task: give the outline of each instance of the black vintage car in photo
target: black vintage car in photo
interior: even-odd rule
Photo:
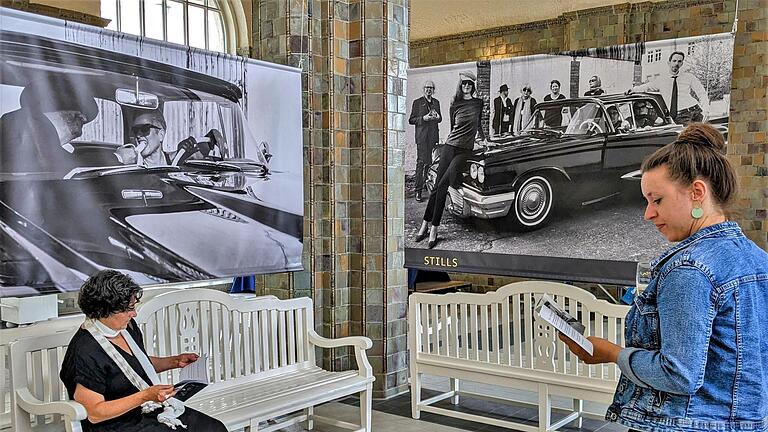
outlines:
[[[258,141],[250,130],[240,104],[243,94],[238,86],[201,73],[132,56],[37,36],[6,31],[0,33],[0,67],[3,139],[0,146],[0,276],[4,295],[22,295],[51,290],[76,290],[87,276],[103,268],[114,268],[130,274],[142,284],[215,278],[243,274],[296,270],[301,268],[302,228],[301,176],[271,169],[269,144]],[[45,139],[36,129],[14,134],[7,131],[29,126],[28,119],[35,107],[24,107],[24,93],[35,86],[50,97],[82,98],[95,101],[98,109],[71,141],[63,145],[55,134]],[[168,162],[154,165],[119,158],[131,145],[131,120],[150,112],[162,113],[167,124],[162,146]],[[37,141],[11,142],[13,136],[35,136]],[[291,201],[286,191],[299,192],[299,198]]]
[[[473,217],[487,219],[509,217],[519,227],[526,230],[539,228],[549,220],[555,206],[566,203],[587,205],[615,195],[628,186],[627,180],[637,179],[642,160],[658,148],[673,141],[684,127],[673,122],[661,96],[657,94],[638,93],[630,95],[620,94],[578,98],[539,103],[536,107],[531,119],[520,135],[493,137],[486,146],[478,144],[473,155],[469,158],[460,189],[450,188],[446,207],[453,215],[463,218]],[[434,180],[434,165],[430,177]],[[634,183],[639,198],[639,187]]]

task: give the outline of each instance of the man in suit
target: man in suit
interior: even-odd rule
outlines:
[[[6,113],[0,119],[0,174],[27,174],[50,175],[59,178],[79,165],[75,155],[75,148],[70,142],[82,136],[84,125],[94,120],[99,113],[98,106],[94,98],[88,95],[88,88],[75,81],[61,80],[57,82],[49,81],[36,81],[27,85],[21,93],[19,110]]]
[[[495,135],[500,135],[511,132],[513,108],[513,102],[508,96],[508,86],[504,84],[499,87],[499,95],[494,100],[494,112],[492,126]]]
[[[416,202],[422,202],[422,191],[424,184],[427,171],[432,161],[432,152],[439,139],[439,130],[438,125],[442,120],[439,101],[433,97],[435,89],[434,81],[425,81],[423,89],[423,96],[413,101],[409,123],[415,126],[415,140],[417,148],[416,180],[415,191]]]
[[[684,52],[674,51],[668,59],[669,74],[663,74],[647,83],[628,89],[625,94],[637,92],[660,92],[669,110],[670,114],[675,123],[686,125],[692,122],[706,121],[709,115],[710,105],[708,94],[703,85],[696,76],[689,72],[680,72],[685,58]]]
[[[519,135],[522,129],[526,126],[530,119],[537,102],[532,96],[532,87],[528,84],[523,84],[521,91],[521,96],[515,99],[513,107],[513,135]]]

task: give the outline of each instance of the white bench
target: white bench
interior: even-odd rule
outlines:
[[[187,352],[205,353],[209,356],[210,385],[187,401],[186,405],[218,418],[231,430],[271,431],[304,421],[311,430],[314,420],[361,431],[370,431],[372,384],[374,380],[365,352],[373,343],[366,337],[323,338],[314,331],[313,306],[310,298],[279,300],[271,296],[251,299],[237,298],[215,290],[189,289],[160,295],[139,306],[136,319],[143,332],[148,354],[161,356]],[[85,411],[79,403],[69,400],[58,378],[59,365],[74,329],[59,334],[21,339],[11,344],[12,383],[14,392],[14,421],[17,432],[31,431],[53,426],[53,430],[61,430],[63,421],[67,431],[80,431],[79,421],[85,419]],[[356,393],[360,394],[360,425],[315,416],[312,409],[316,405]],[[352,345],[358,366],[356,371],[328,372],[316,365],[315,348],[332,348]],[[161,374],[162,382],[178,381],[178,369]]]
[[[453,293],[441,295],[416,293],[409,297],[409,337],[412,413],[413,418],[418,419],[423,411],[524,431],[552,431],[578,419],[579,428],[583,417],[603,419],[603,415],[584,411],[583,400],[611,404],[619,373],[618,367],[612,364],[586,365],[578,360],[557,337],[555,330],[534,313],[535,304],[544,292],[552,295],[560,306],[581,321],[587,329],[585,334],[602,337],[623,346],[624,317],[629,307],[610,304],[577,287],[555,282],[527,281],[507,285],[487,294]],[[534,426],[436,407],[434,403],[450,398],[458,405],[460,395],[505,402],[530,403],[459,390],[461,380],[494,385],[538,393],[539,425]],[[421,396],[423,374],[450,377],[451,390],[425,400]],[[573,410],[560,420],[552,424],[552,398],[553,394],[573,399]]]
[[[12,428],[11,409],[13,400],[11,380],[10,357],[9,343],[24,338],[43,336],[68,330],[73,333],[82,322],[84,317],[81,313],[52,319],[18,327],[0,329],[0,430]],[[155,287],[144,288],[142,300],[146,301],[159,294],[180,289],[176,287],[159,286]]]

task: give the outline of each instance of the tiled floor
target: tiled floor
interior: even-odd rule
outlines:
[[[373,404],[373,419],[372,428],[374,432],[405,432],[409,431],[430,432],[449,432],[470,431],[493,432],[507,432],[511,430],[430,413],[422,413],[419,420],[411,419],[410,394],[407,393],[387,400],[375,400]],[[439,402],[435,406],[533,425],[537,423],[538,414],[536,408],[519,404],[503,404],[466,397],[462,397],[458,406],[452,405],[449,400]],[[338,402],[326,404],[315,409],[317,414],[355,423],[359,420],[358,399],[354,397]],[[519,400],[535,402],[536,394],[473,383],[462,382],[461,386],[463,390]],[[597,420],[585,419],[581,429],[577,428],[574,422],[560,429],[567,432],[588,431],[613,432],[623,432],[627,429],[617,424]],[[436,377],[425,377],[423,398],[431,396],[448,389],[449,383],[447,379]],[[592,403],[585,403],[585,409],[595,413],[604,413],[606,407]],[[336,432],[342,430],[316,422],[315,432]],[[569,407],[571,403],[570,399],[555,399],[552,404],[557,407]],[[555,422],[561,417],[553,414]]]

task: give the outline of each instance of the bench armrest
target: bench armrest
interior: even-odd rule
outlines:
[[[87,418],[87,413],[85,407],[81,404],[75,401],[64,401],[44,402],[35,397],[27,388],[16,389],[16,405],[28,413],[34,415],[59,414],[64,415],[70,421],[81,421]]]
[[[364,351],[372,347],[372,339],[362,336],[351,336],[331,339],[323,337],[310,328],[309,333],[309,342],[322,348],[333,348],[345,346],[353,346],[354,348],[356,361],[359,369],[359,375],[363,377],[372,377],[372,368]]]

